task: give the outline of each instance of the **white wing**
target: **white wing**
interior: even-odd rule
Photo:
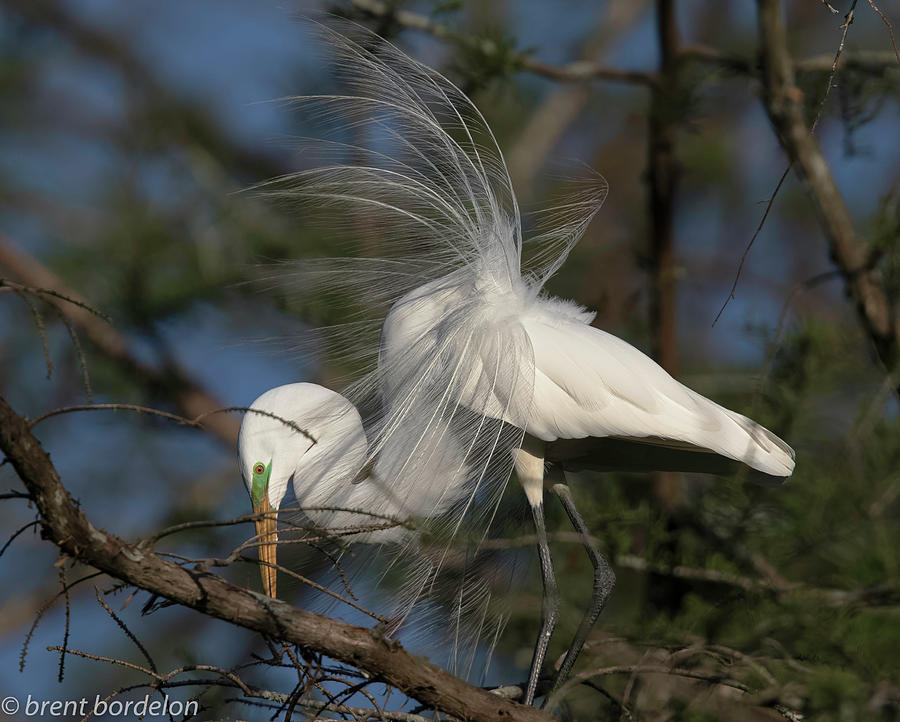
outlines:
[[[588,325],[585,320],[563,310],[558,302],[543,301],[521,319],[533,348],[535,371],[533,407],[526,431],[546,441],[592,437],[614,437],[688,446],[711,451],[742,462],[759,471],[777,477],[789,477],[794,467],[794,452],[781,439],[746,417],[724,408],[681,384],[651,359],[621,339]]]

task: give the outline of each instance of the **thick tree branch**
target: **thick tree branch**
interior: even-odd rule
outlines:
[[[0,396],[0,447],[33,497],[41,518],[42,535],[65,553],[127,583],[214,617],[328,656],[361,669],[419,701],[461,720],[548,722],[550,715],[540,710],[520,705],[468,684],[422,658],[413,655],[375,631],[343,623],[265,597],[253,591],[230,584],[217,575],[198,569],[187,569],[166,561],[147,549],[129,543],[92,525],[82,510],[76,506],[39,441],[29,432],[28,423]]]
[[[648,161],[649,207],[651,218],[651,230],[650,257],[653,274],[650,324],[653,337],[653,356],[660,365],[671,373],[675,373],[677,364],[677,349],[675,339],[675,279],[673,236],[674,204],[679,172],[675,151],[675,127],[678,120],[673,108],[678,87],[677,76],[677,34],[673,0],[657,0],[657,34],[661,60],[659,72],[661,83],[652,93],[648,132]]]
[[[784,149],[806,183],[829,244],[831,256],[840,271],[864,327],[873,342],[879,358],[890,372],[898,361],[898,330],[895,316],[879,270],[871,264],[872,249],[856,235],[850,215],[816,139],[812,134],[805,115],[802,92],[796,87],[794,64],[788,50],[785,30],[781,20],[778,0],[759,0],[758,7],[764,105]]]
[[[650,324],[653,357],[665,370],[677,374],[678,356],[676,337],[676,269],[674,250],[674,216],[679,167],[675,153],[677,115],[675,111],[678,88],[678,33],[673,0],[656,0],[656,20],[657,40],[660,54],[659,83],[652,87],[647,137],[648,147],[648,203],[651,220],[650,254],[651,282]],[[654,497],[664,510],[673,511],[683,503],[683,478],[675,472],[656,472],[653,478]]]
[[[236,417],[225,414],[212,413],[226,406],[180,369],[172,364],[160,370],[140,360],[130,352],[126,338],[112,326],[85,308],[57,297],[45,297],[48,302],[52,303],[79,329],[83,331],[97,349],[153,395],[173,403],[182,416],[192,419],[203,417],[203,426],[232,448],[236,445],[240,423]],[[16,249],[9,238],[0,233],[0,267],[26,285],[51,291],[83,303],[79,295],[66,287],[52,271],[30,256]]]

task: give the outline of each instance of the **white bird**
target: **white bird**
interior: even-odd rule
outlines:
[[[427,597],[451,607],[449,636],[453,641],[448,662],[468,674],[487,618],[488,584],[473,575],[443,579],[439,575],[443,552],[420,547],[422,533],[441,533],[427,523],[451,508],[467,489],[461,451],[447,434],[414,437],[415,451],[405,444],[410,435],[392,434],[373,460],[362,418],[356,407],[342,395],[314,383],[292,383],[266,391],[249,406],[242,421],[238,443],[239,465],[254,510],[261,579],[266,595],[277,596],[277,516],[292,485],[297,509],[320,530],[346,541],[389,547],[388,569],[398,567],[406,582],[398,589],[392,588],[391,619],[385,630],[393,633],[405,624],[416,603]],[[431,623],[420,614],[415,619],[420,625]],[[418,463],[406,463],[414,453]],[[366,565],[372,561],[371,555],[364,555]]]
[[[357,408],[341,394],[313,383],[294,383],[270,389],[253,402],[242,420],[238,444],[239,465],[254,510],[264,592],[274,598],[277,593],[277,515],[292,484],[296,505],[316,527],[342,534],[353,532],[352,540],[376,544],[411,542],[412,523],[426,510],[433,515],[450,503],[446,489],[463,485],[448,474],[458,474],[460,452],[441,439],[440,447],[430,450],[428,478],[410,477],[402,472],[407,449],[397,444],[387,445],[372,464],[365,429]]]
[[[242,422],[238,442],[239,464],[253,507],[261,564],[260,570],[265,593],[274,598],[277,593],[277,513],[288,491],[288,484],[293,481],[295,498],[301,506],[318,509],[330,506],[351,507],[364,495],[367,509],[373,500],[367,493],[371,485],[353,484],[365,464],[367,443],[361,419],[355,407],[339,394],[314,384],[302,383],[282,386],[267,391],[252,403]],[[388,517],[392,511],[384,495],[376,495],[374,512],[383,511]],[[324,525],[329,521],[327,513],[310,511],[315,520]]]
[[[420,515],[451,514],[448,537],[454,536],[465,519],[480,513],[488,524],[513,466],[533,512],[544,588],[542,619],[524,698],[530,705],[558,614],[558,597],[543,517],[544,463],[551,462],[552,489],[583,536],[594,570],[594,595],[554,682],[565,680],[614,585],[615,575],[593,542],[559,471],[566,468],[630,468],[728,473],[729,462],[748,465],[763,480],[783,480],[793,472],[794,456],[789,446],[758,424],[686,388],[633,346],[590,325],[595,315],[570,302],[546,296],[543,285],[557,271],[606,197],[606,183],[596,176],[570,193],[564,204],[548,213],[532,239],[528,263],[523,263],[522,222],[505,163],[489,126],[472,102],[446,78],[373,35],[366,38],[377,54],[339,34],[323,30],[339,56],[339,67],[356,94],[296,98],[293,102],[326,122],[335,138],[316,145],[328,155],[352,160],[314,167],[272,183],[267,190],[292,201],[309,201],[326,207],[347,206],[342,230],[378,249],[386,258],[329,259],[303,263],[285,281],[308,292],[360,300],[371,309],[390,304],[378,345],[353,328],[356,346],[378,351],[377,368],[353,389],[364,397],[379,397],[384,418],[368,448],[370,460],[397,438],[409,452],[403,466],[404,490],[430,481],[422,445],[458,450],[467,472],[448,476],[446,495],[430,493],[415,507]],[[350,133],[368,143],[348,143]]]

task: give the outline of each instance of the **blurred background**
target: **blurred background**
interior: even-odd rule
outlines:
[[[244,191],[254,184],[306,166],[290,139],[308,132],[303,119],[276,98],[334,90],[329,54],[308,21],[328,13],[354,17],[459,83],[484,113],[504,149],[523,210],[546,208],[563,182],[591,166],[610,182],[609,199],[548,289],[598,311],[595,324],[630,341],[698,391],[765,424],[797,450],[797,473],[777,490],[675,475],[610,475],[573,478],[573,492],[618,574],[619,586],[592,639],[583,667],[641,666],[694,669],[695,677],[616,670],[591,678],[603,690],[575,689],[569,702],[573,719],[780,720],[779,703],[815,720],[900,719],[900,431],[895,378],[881,365],[829,258],[828,245],[802,183],[789,174],[745,262],[733,299],[722,312],[744,251],[787,164],[752,77],[757,39],[755,4],[680,1],[666,22],[680,45],[701,49],[668,74],[662,93],[640,79],[661,66],[657,4],[640,0],[338,3],[231,0],[0,0],[0,278],[79,296],[111,321],[19,291],[0,294],[0,391],[17,411],[33,417],[66,405],[111,402],[144,404],[190,416],[216,406],[244,406],[269,387],[303,379],[337,387],[357,372],[308,342],[310,328],[342,321],[342,309],[249,284],[261,262],[336,254],[304,217]],[[94,522],[130,539],[181,521],[231,518],[249,511],[232,444],[240,417],[220,416],[209,434],[125,411],[63,414],[36,427],[66,484]],[[867,3],[858,3],[843,53],[872,62],[846,65],[822,108],[817,135],[862,239],[870,246],[892,301],[900,288],[900,76],[886,25]],[[144,678],[132,670],[69,656],[62,674],[56,652],[66,632],[66,602],[54,595],[90,570],[63,564],[30,526],[3,551],[0,567],[0,693],[54,700],[100,696]],[[211,660],[225,668],[242,663],[263,645],[254,635],[173,606],[142,617],[143,592],[119,613],[164,670]],[[818,110],[849,3],[785,2],[785,22],[812,117]],[[115,584],[102,576],[71,589],[69,647],[141,663],[141,655],[94,598]],[[498,683],[524,680],[541,609],[536,558],[530,561],[487,681]],[[581,547],[560,536],[554,549],[566,601],[551,656],[561,654],[590,592],[590,567]],[[224,555],[253,533],[245,525],[195,532],[161,548],[192,556]],[[266,719],[272,713],[232,701],[234,691],[211,690],[201,719]],[[552,78],[576,60],[629,71],[582,83]],[[35,518],[25,500],[0,503],[4,540]],[[244,565],[224,572],[243,584],[259,586],[257,569]],[[268,671],[265,684],[289,693],[293,671]],[[409,641],[418,652],[438,657],[433,634]],[[0,487],[21,489],[12,468],[1,466]],[[451,29],[448,35],[413,27],[412,17]],[[551,506],[550,529],[569,531],[564,515]],[[745,64],[703,60],[704,47]],[[105,597],[116,611],[130,598],[126,590]],[[305,590],[286,585],[284,594],[303,606]],[[883,1],[881,9],[900,22],[900,5]],[[171,691],[182,700],[200,690]],[[654,188],[669,205],[654,206]]]

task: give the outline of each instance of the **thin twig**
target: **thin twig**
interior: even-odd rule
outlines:
[[[43,317],[37,307],[25,291],[14,288],[14,291],[19,298],[23,300],[29,308],[39,337],[44,355],[45,364],[47,372],[45,377],[49,380],[52,376],[53,365],[50,355],[50,351],[47,337],[46,328]],[[1,278],[0,283],[4,283]]]
[[[833,61],[827,83],[825,92],[819,107],[814,121],[811,127],[810,133],[814,132],[820,118],[822,110],[833,86],[833,82],[837,71],[838,63],[843,52],[850,25],[853,23],[855,10],[858,0],[853,0],[847,14],[845,16],[844,22],[840,27],[842,31],[840,42]]]
[[[0,288],[5,287],[25,293],[33,295],[50,297],[67,302],[87,311],[110,324],[111,322],[111,317],[81,300],[49,288],[43,288],[25,285],[10,280],[5,278],[0,278]]]
[[[48,268],[33,257],[16,248],[8,237],[0,232],[0,263],[17,281],[31,289],[40,289],[47,302],[54,304],[62,311],[94,346],[124,373],[135,380],[151,397],[167,399],[185,418],[194,418],[225,406],[203,388],[202,384],[173,363],[159,368],[131,354],[129,339],[110,325],[93,308],[70,289]],[[216,436],[232,449],[237,441],[239,423],[228,415],[218,415],[202,428]],[[29,12],[34,8],[42,18],[45,10],[54,21],[77,23],[75,19],[63,12],[61,6],[53,2],[33,3],[29,0],[14,3],[21,12]],[[79,32],[94,33],[86,28],[82,28]]]
[[[40,524],[40,520],[34,520],[34,521],[27,523],[12,534],[0,550],[0,558],[6,550],[17,537],[28,529]]]
[[[70,320],[61,310],[57,309],[60,318],[67,330],[82,373],[82,381],[87,399],[89,405],[93,403],[93,397],[89,374],[86,359],[84,354],[76,332]]]
[[[64,565],[60,565],[58,570],[60,582],[64,596],[65,602],[65,618],[64,637],[59,659],[58,672],[58,683],[62,683],[64,676],[66,652],[68,648],[68,644],[70,628],[70,617],[71,613],[70,604],[69,588],[66,582],[65,571]]]
[[[102,575],[104,572],[95,572],[86,575],[71,583],[64,586],[62,590],[58,592],[40,607],[34,620],[25,637],[19,657],[19,671],[23,672],[25,667],[28,648],[32,637],[40,621],[58,599],[65,594],[72,588],[80,583]]]
[[[735,292],[740,279],[745,262],[768,217],[777,196],[786,179],[793,167],[794,160],[792,156],[767,202],[765,210],[756,229],[742,254],[732,285],[726,298],[712,322],[712,328],[715,326],[728,304],[735,298]],[[809,131],[810,135],[814,134],[834,82],[850,25],[853,21],[855,8],[858,0],[853,0],[844,22],[841,26],[842,32],[839,45],[833,59],[824,94],[818,108],[813,122]]]
[[[24,499],[30,501],[34,499],[28,494],[20,491],[10,490],[9,492],[0,494],[0,500],[15,499]]]
[[[227,670],[211,665],[188,665],[174,669],[164,674],[154,673],[147,669],[117,659],[76,650],[69,650],[69,653],[93,661],[121,666],[139,671],[151,678],[153,682],[136,684],[121,688],[109,696],[107,700],[124,693],[144,688],[160,690],[190,686],[223,686],[238,689],[246,698],[262,700],[283,706],[291,701],[292,696],[284,693],[259,688],[249,685],[232,670]],[[295,701],[298,707],[332,713],[358,715],[360,719],[381,719],[387,722],[429,722],[426,718],[403,711],[389,711],[376,708],[371,710],[342,704],[327,703],[323,706],[322,700],[309,698],[300,696]],[[208,672],[218,675],[218,678],[207,678],[179,680],[173,678],[192,672]],[[246,699],[234,699],[229,701],[251,703]],[[49,651],[60,651],[60,647],[48,647]],[[371,684],[373,680],[366,680],[364,684]]]
[[[677,676],[704,681],[709,683],[728,686],[746,693],[750,693],[750,687],[740,681],[734,680],[722,675],[660,665],[618,665],[587,670],[573,677],[573,681],[579,681],[597,676],[604,676],[618,674],[659,674]]]
[[[896,605],[900,594],[900,587],[889,584],[851,589],[823,588],[813,587],[797,582],[748,576],[735,573],[684,565],[669,565],[657,563],[636,555],[622,554],[612,558],[613,565],[641,572],[651,572],[655,574],[689,580],[734,586],[746,591],[765,592],[781,597],[785,595],[797,595],[819,599],[829,606],[879,607]],[[491,539],[484,542],[483,549],[498,550],[533,547],[536,543],[536,536],[532,534],[505,539]],[[559,532],[548,535],[551,542],[561,543],[583,544],[583,536],[573,532]]]
[[[239,560],[275,569],[324,594],[351,607],[382,624],[387,624],[391,619],[367,609],[358,603],[335,592],[305,576],[301,575],[293,570],[280,565],[239,556]]]
[[[892,48],[894,52],[898,65],[900,65],[900,51],[899,51],[896,43],[892,24],[885,14],[880,9],[875,3],[874,0],[868,0],[868,3],[873,10],[878,14],[888,29]]]
[[[115,622],[123,632],[139,650],[147,661],[152,671],[157,672],[157,666],[146,648],[131,631],[120,617],[116,614],[102,597],[98,589],[95,586],[95,596],[98,602]]]
[[[763,62],[763,97],[764,105],[784,149],[807,185],[829,244],[832,259],[844,278],[847,289],[855,304],[857,313],[882,363],[889,373],[897,362],[900,330],[897,326],[894,310],[879,269],[872,267],[860,273],[872,257],[872,248],[857,236],[850,213],[819,146],[808,125],[802,96],[795,86],[795,73],[777,0],[759,0],[760,49]],[[836,70],[856,5],[854,0],[842,26],[842,36],[837,57],[831,67]]]
[[[189,418],[176,414],[145,406],[134,404],[113,403],[75,405],[53,409],[29,421],[29,429],[44,420],[56,416],[73,412],[110,410],[115,411],[132,411],[162,417],[193,428],[203,429],[202,420],[214,414],[236,412],[251,413],[271,418],[277,420],[308,439],[314,444],[318,442],[316,438],[296,423],[266,410],[256,408],[233,406],[220,408],[204,412],[193,418]]]
[[[178,523],[136,542],[139,546],[152,548],[158,541],[167,536],[187,530],[237,525],[255,521],[270,517],[278,517],[281,523],[293,530],[318,533],[326,535],[314,538],[313,542],[345,535],[349,527],[341,527],[334,531],[313,524],[296,522],[284,516],[293,512],[344,512],[383,521],[385,524],[363,526],[359,524],[351,529],[355,533],[362,531],[374,531],[401,526],[412,528],[410,520],[402,520],[392,516],[367,510],[338,506],[299,506],[273,510],[249,513],[226,520],[198,520]],[[300,542],[308,542],[308,539],[301,539]]]
[[[764,212],[754,233],[743,251],[732,285],[726,298],[715,317],[711,325],[714,328],[727,306],[735,297],[735,292],[740,279],[745,262],[768,217],[778,193],[789,174],[792,167],[792,163],[786,167],[774,189],[767,201]]]
[[[678,53],[679,62],[692,61],[718,66],[730,73],[755,77],[761,75],[757,60],[732,53],[722,51],[716,48],[700,44],[680,46]],[[838,70],[849,70],[870,75],[883,76],[886,72],[897,68],[897,62],[893,51],[855,50],[857,51],[843,53],[838,63]],[[831,71],[834,63],[834,53],[827,53],[795,60],[796,69],[799,73],[814,74]]]

